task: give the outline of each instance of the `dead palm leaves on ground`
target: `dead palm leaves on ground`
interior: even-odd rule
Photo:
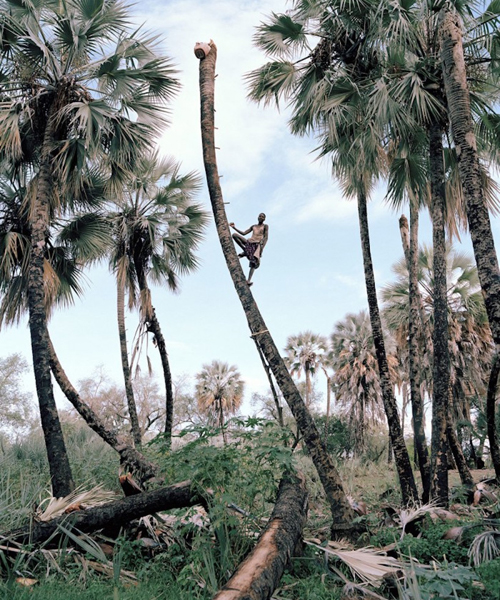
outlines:
[[[85,490],[83,486],[78,487],[70,494],[64,497],[58,498],[50,497],[43,500],[39,505],[35,512],[34,518],[38,521],[45,522],[67,513],[87,508],[101,505],[116,499],[116,493],[104,489],[102,485],[98,485],[89,490]]]
[[[327,557],[333,557],[340,560],[349,567],[351,573],[361,581],[373,585],[377,585],[381,583],[383,579],[389,576],[395,576],[403,567],[403,563],[396,559],[388,556],[383,552],[370,548],[364,548],[355,550],[341,549],[330,543],[323,545],[319,545],[312,541],[304,540],[304,543],[315,548],[319,551],[324,552]]]

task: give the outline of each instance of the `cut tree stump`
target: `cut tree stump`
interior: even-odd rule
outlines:
[[[287,475],[280,483],[275,506],[268,523],[251,553],[244,560],[230,579],[215,596],[213,600],[268,600],[278,585],[282,575],[301,538],[307,516],[308,496],[304,479],[293,475]]]
[[[154,513],[177,508],[184,508],[199,504],[206,507],[206,500],[194,490],[191,481],[185,481],[174,485],[157,489],[121,499],[88,509],[75,511],[47,522],[34,522],[30,527],[26,527],[5,534],[5,538],[23,544],[29,543],[34,544],[42,543],[56,533],[60,525],[70,529],[75,528],[84,533],[89,533],[110,526],[117,529],[135,519]]]

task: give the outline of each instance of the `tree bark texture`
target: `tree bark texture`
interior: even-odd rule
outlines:
[[[124,296],[124,284],[117,279],[117,316],[119,335],[122,369],[124,377],[124,381],[127,403],[131,426],[132,437],[136,446],[140,446],[142,442],[136,404],[133,390],[129,360],[126,332],[125,319]]]
[[[59,361],[51,340],[49,337],[50,360],[50,366],[53,374],[61,390],[69,401],[91,429],[95,432],[109,445],[120,454],[121,461],[134,473],[140,473],[140,480],[143,482],[154,477],[157,473],[157,467],[147,459],[137,450],[130,445],[113,431],[109,430],[100,418],[80,397],[78,393],[69,380]]]
[[[433,297],[434,318],[433,345],[434,350],[433,373],[432,433],[431,446],[431,497],[441,506],[448,506],[447,436],[448,408],[449,404],[448,399],[450,379],[449,337],[448,318],[446,261],[444,173],[442,138],[442,130],[438,125],[429,127],[430,145],[431,198],[431,217],[433,228],[433,276],[434,280]]]
[[[481,181],[479,160],[472,118],[469,91],[464,57],[461,24],[458,14],[445,8],[440,15],[441,56],[448,111],[458,162],[459,171],[465,199],[468,223],[480,282],[493,338],[496,344],[500,345],[500,273],[487,206]]]
[[[28,290],[29,322],[34,372],[42,427],[46,447],[52,486],[52,492],[55,497],[67,496],[74,488],[74,484],[61,426],[54,397],[51,379],[44,281],[44,265],[46,240],[49,227],[50,203],[53,192],[53,188],[50,167],[50,123],[46,131],[42,151],[42,156],[38,175],[37,190],[33,203],[30,220],[31,238],[31,248],[28,278]]]
[[[345,531],[351,529],[354,513],[349,504],[338,472],[321,439],[317,428],[299,393],[271,336],[250,290],[236,252],[227,221],[217,167],[214,137],[214,90],[216,55],[216,45],[211,41],[211,50],[200,62],[201,131],[202,135],[203,156],[207,180],[216,227],[224,256],[236,290],[246,316],[252,338],[257,342],[296,421],[317,471],[330,506],[333,519],[332,534],[342,536]]]
[[[472,488],[474,485],[474,481],[463,452],[462,447],[457,434],[455,424],[455,420],[451,409],[449,409],[447,415],[448,419],[447,428],[447,434],[448,444],[461,480],[462,485]],[[450,385],[449,392],[449,407],[451,407],[453,400],[453,390]]]
[[[418,502],[418,493],[410,460],[404,439],[389,371],[380,315],[378,304],[370,243],[367,208],[367,200],[365,192],[361,189],[358,193],[358,213],[362,250],[365,280],[373,339],[375,347],[384,407],[388,425],[390,438],[394,454],[394,459],[400,483],[403,505],[409,505]]]
[[[412,415],[415,444],[423,488],[422,503],[428,503],[430,496],[430,464],[424,426],[424,405],[420,386],[421,374],[419,366],[421,358],[419,340],[421,332],[419,311],[422,301],[419,288],[418,279],[418,208],[414,206],[415,202],[411,198],[410,203],[410,228],[408,228],[408,222],[404,214],[400,219],[400,228],[403,246],[409,277],[409,311],[408,320],[409,372]]]
[[[301,539],[302,533],[307,517],[308,496],[304,481],[294,476],[287,476],[280,483],[276,503],[271,516],[265,529],[253,550],[240,565],[237,570],[230,579],[214,597],[214,600],[267,600],[271,597],[279,582],[283,572]]]
[[[496,426],[496,403],[497,387],[500,370],[500,355],[496,354],[492,362],[492,366],[488,385],[486,410],[487,422],[487,430],[490,448],[490,452],[497,482],[500,482],[500,449],[497,429]]]
[[[156,512],[193,506],[198,504],[206,506],[206,502],[194,489],[190,481],[185,481],[171,486],[130,496],[99,506],[83,510],[76,511],[56,518],[50,521],[33,523],[30,527],[23,528],[9,533],[8,538],[21,543],[40,544],[57,532],[59,525],[63,525],[67,529],[75,528],[84,533],[89,533],[110,526],[117,529],[133,520]]]

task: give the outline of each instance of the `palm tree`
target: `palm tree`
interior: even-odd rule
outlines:
[[[472,398],[483,397],[486,393],[488,374],[493,349],[493,345],[478,280],[477,271],[467,256],[454,250],[449,244],[446,253],[448,287],[447,292],[447,320],[449,324],[450,337],[448,341],[450,361],[450,376],[447,437],[451,445],[455,446],[454,454],[460,453],[460,448],[456,446],[454,425],[455,421],[470,422],[472,417],[470,407]],[[392,330],[399,331],[397,336],[403,348],[406,344],[409,298],[407,269],[406,260],[401,260],[393,267],[398,279],[384,289],[383,296],[386,306],[384,314]],[[421,297],[424,326],[430,330],[434,327],[434,313],[433,308],[434,296],[432,251],[424,246],[419,254],[418,271],[419,290]],[[419,353],[423,367],[420,371],[419,386],[430,396],[433,392],[433,374],[429,366],[432,360],[432,348],[421,336]],[[470,483],[470,479],[461,456],[456,456],[457,464],[462,465],[461,477]]]
[[[295,335],[288,337],[285,349],[286,357],[286,361],[292,375],[296,375],[300,378],[303,370],[306,381],[306,392],[305,397],[306,407],[310,409],[311,385],[311,379],[322,365],[323,358],[327,351],[327,342],[325,337],[306,331]]]
[[[120,198],[108,215],[113,234],[110,262],[116,276],[118,293],[118,318],[123,369],[130,415],[134,414],[135,410],[126,341],[124,307],[125,288],[128,293],[129,307],[140,305],[141,331],[152,333],[159,352],[163,370],[166,394],[166,412],[165,437],[168,446],[171,438],[173,411],[172,380],[165,340],[151,300],[151,292],[148,281],[159,284],[165,282],[172,291],[178,291],[178,276],[196,270],[198,262],[194,253],[201,239],[208,220],[208,215],[201,207],[193,202],[193,197],[200,187],[200,179],[195,173],[179,174],[180,165],[169,158],[160,159],[156,152],[139,159],[134,175],[129,178]],[[136,415],[132,427],[136,443],[140,443],[139,425]]]
[[[341,2],[325,5],[296,0],[293,10],[284,15],[273,15],[269,23],[259,26],[256,42],[268,54],[275,55],[278,59],[251,73],[248,77],[251,88],[250,97],[257,101],[269,102],[283,97],[291,103],[294,109],[291,121],[291,131],[302,135],[314,130],[320,139],[321,154],[331,157],[333,174],[340,181],[346,197],[355,197],[357,201],[368,303],[388,424],[402,491],[403,502],[407,504],[417,500],[417,490],[404,440],[389,372],[377,299],[370,245],[367,211],[367,202],[370,191],[376,180],[387,167],[381,141],[384,137],[384,131],[377,119],[366,111],[371,90],[370,83],[379,73],[379,66],[373,24],[377,24],[378,3],[351,3]],[[308,43],[308,33],[321,40],[311,52]],[[309,32],[308,25],[317,27]],[[296,52],[301,56],[293,61]]]
[[[111,191],[167,121],[163,102],[171,97],[178,86],[170,60],[157,56],[153,38],[140,37],[128,27],[126,6],[115,0],[64,0],[58,4],[43,0],[35,4],[3,0],[1,7],[2,29],[0,47],[3,78],[3,100],[0,107],[0,158],[11,161],[30,161],[33,171],[30,214],[31,251],[28,274],[28,298],[33,360],[38,399],[55,495],[64,495],[70,491],[72,482],[51,385],[45,304],[44,269],[46,234],[52,218],[82,194],[89,175],[104,159],[108,176],[107,187]]]
[[[196,376],[195,396],[198,402],[199,410],[207,414],[221,428],[224,442],[227,442],[225,431],[225,416],[235,414],[241,405],[244,391],[244,382],[235,365],[230,366],[226,363],[215,360],[211,363],[203,365],[202,369]]]
[[[365,448],[365,432],[370,425],[380,424],[384,415],[382,396],[375,349],[370,320],[366,310],[356,314],[347,314],[343,320],[336,323],[331,338],[335,373],[333,377],[333,384],[335,388],[337,404],[348,418],[354,441],[355,453],[362,454]],[[397,361],[394,356],[389,355],[388,359],[393,380],[397,379],[394,372]]]
[[[443,77],[448,111],[458,162],[459,171],[465,199],[466,211],[478,272],[492,334],[496,344],[500,344],[500,274],[481,172],[481,164],[477,139],[476,127],[473,119],[471,93],[464,53],[462,20],[458,8],[458,3],[445,2],[440,13],[439,28]],[[487,57],[494,58],[494,50],[488,42],[496,32],[498,27],[498,17],[492,4],[483,16],[472,24],[475,29],[480,28],[479,44],[468,44],[470,49],[477,51],[483,64],[487,61]],[[494,65],[495,78],[498,74],[498,69]],[[488,120],[489,114],[485,114],[484,123]]]
[[[217,48],[211,41],[208,54],[198,52],[204,56],[200,62],[201,129],[202,135],[203,157],[210,196],[217,231],[226,262],[254,339],[271,370],[282,393],[293,414],[321,481],[329,504],[333,520],[331,532],[333,536],[344,536],[347,532],[352,531],[354,514],[346,495],[339,474],[320,437],[319,432],[290,375],[252,295],[235,250],[225,211],[217,166],[214,136],[214,85]]]

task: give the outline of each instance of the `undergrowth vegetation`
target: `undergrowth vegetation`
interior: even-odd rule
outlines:
[[[62,528],[62,535],[38,548],[25,547],[14,553],[5,551],[4,543],[0,543],[0,597],[12,599],[138,599],[211,599],[253,547],[272,510],[282,474],[298,470],[306,479],[309,496],[309,519],[304,532],[305,544],[301,553],[292,560],[273,598],[284,600],[340,600],[369,587],[378,597],[411,600],[438,598],[492,600],[500,596],[500,558],[479,561],[471,551],[478,533],[496,530],[498,523],[480,507],[467,507],[464,494],[454,496],[464,501],[454,520],[443,520],[428,512],[416,519],[403,536],[397,509],[401,501],[396,489],[396,474],[385,453],[377,461],[335,458],[353,502],[363,502],[367,511],[357,519],[364,530],[356,544],[329,542],[330,518],[323,491],[311,461],[299,443],[295,449],[290,431],[264,419],[232,419],[227,428],[227,445],[216,428],[197,426],[183,431],[174,451],[167,451],[160,435],[143,449],[160,467],[162,476],[167,485],[189,479],[208,502],[207,512],[199,507],[175,510],[135,522],[121,530],[119,537],[109,538],[106,531],[90,536]],[[6,447],[0,461],[0,526],[3,534],[32,520],[38,507],[48,495],[48,471],[42,437],[35,432],[29,438]],[[88,488],[104,481],[106,489],[117,492],[118,456],[85,427],[65,424],[72,469]],[[387,574],[376,582],[370,579],[370,569],[387,569]],[[389,554],[380,567],[378,550]]]

